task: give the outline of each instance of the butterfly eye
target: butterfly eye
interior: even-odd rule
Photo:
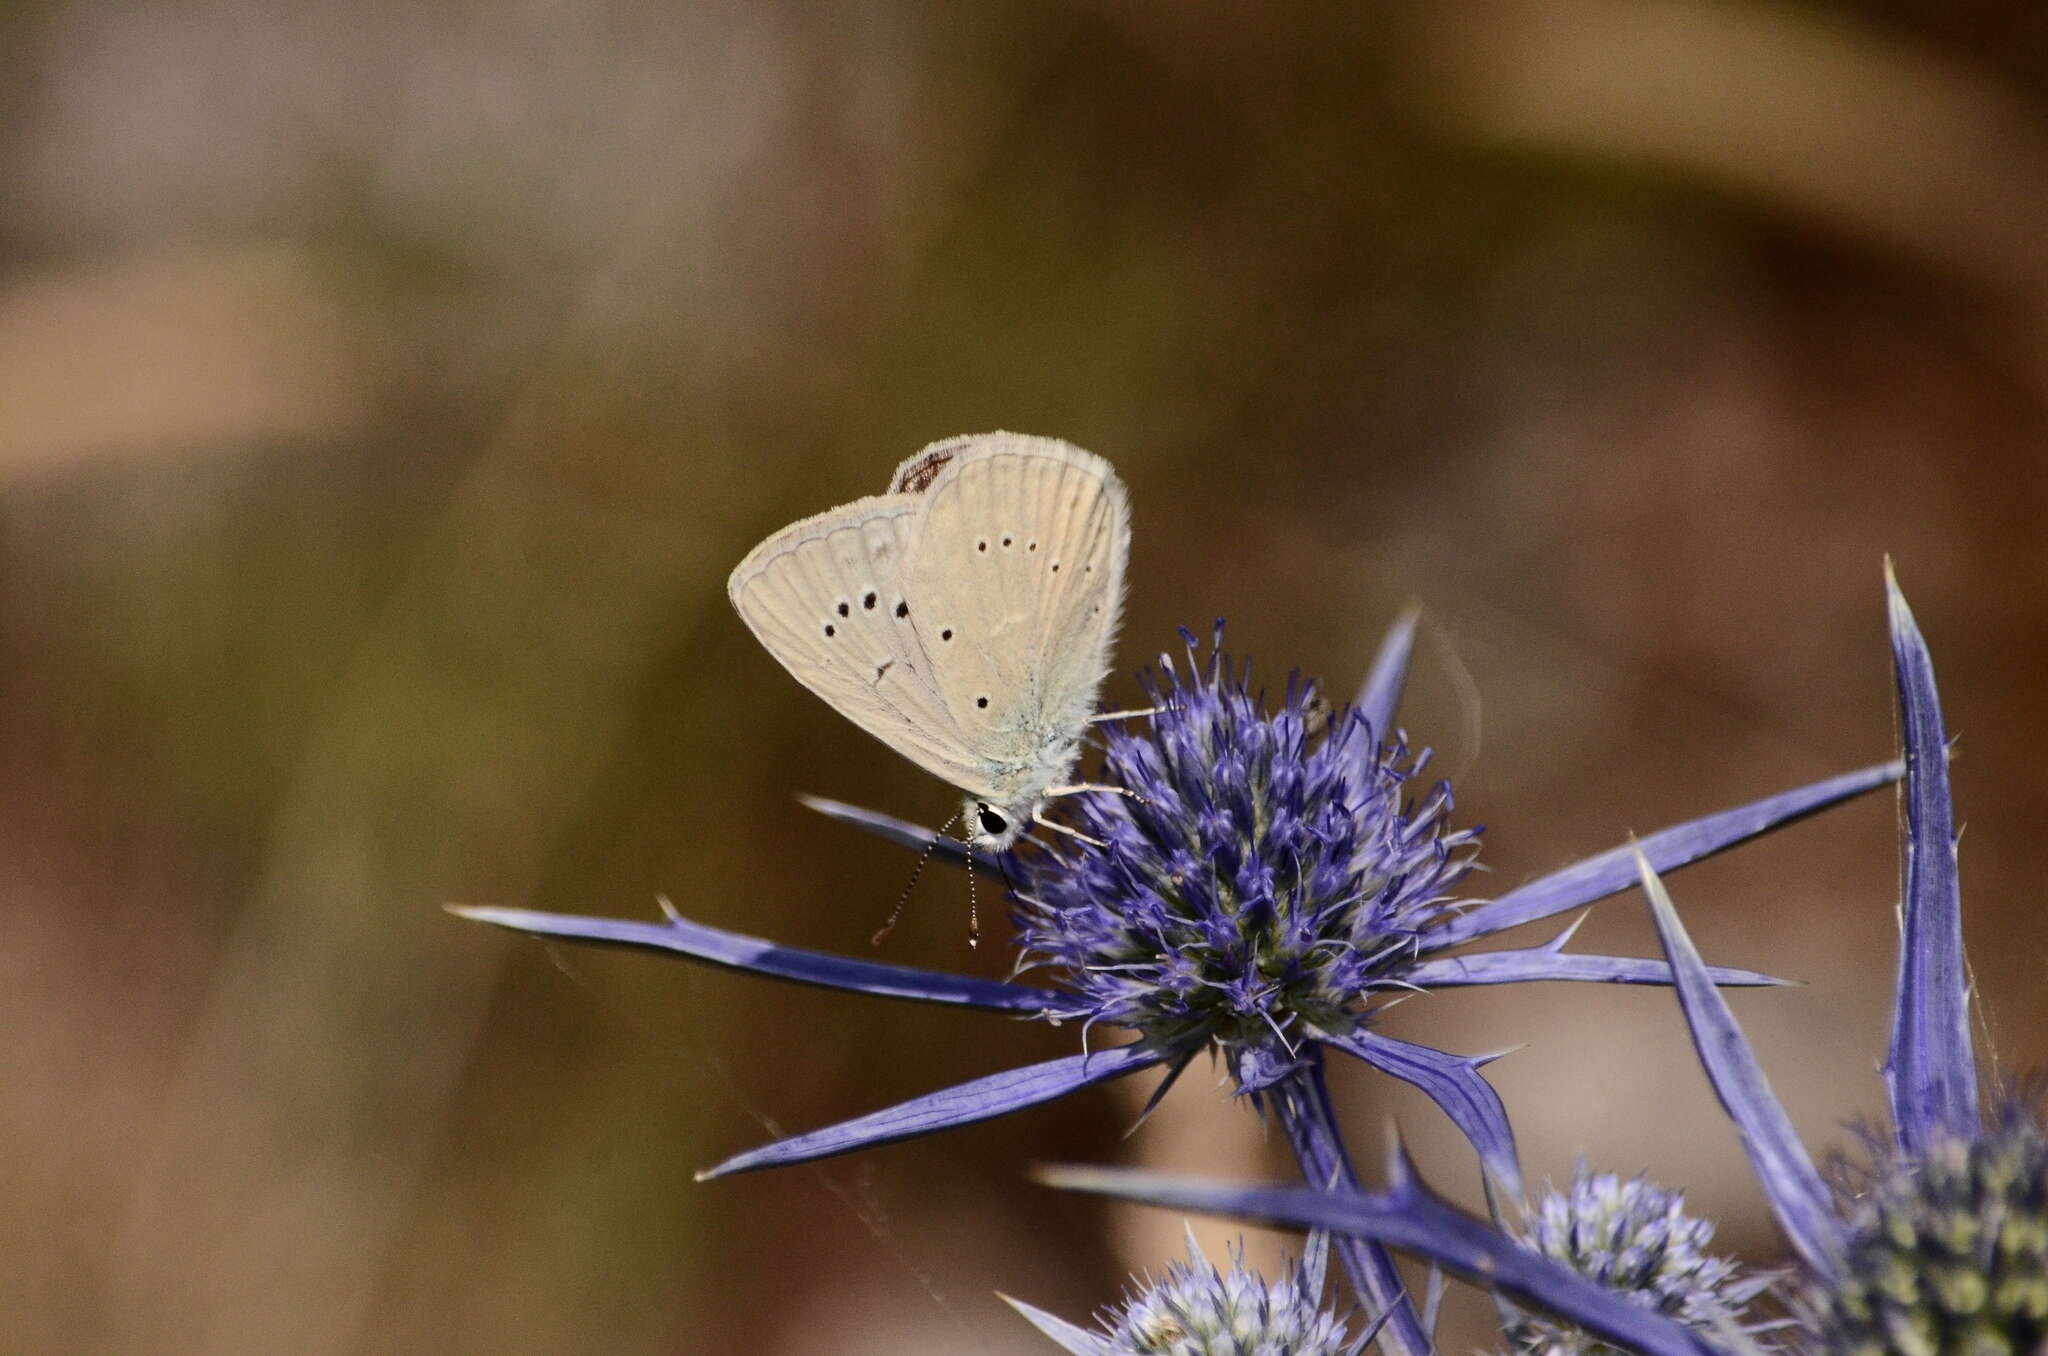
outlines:
[[[992,835],[1000,835],[1007,829],[1008,824],[1005,818],[985,804],[978,806],[978,822],[985,833]]]
[[[864,596],[862,602],[863,609],[872,610],[877,606],[878,596],[874,591],[869,591]]]
[[[895,605],[894,614],[898,619],[905,618],[909,615],[909,608],[907,602],[899,599]]]

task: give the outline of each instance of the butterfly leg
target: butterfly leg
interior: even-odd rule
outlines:
[[[1049,788],[1043,793],[1046,798],[1050,798],[1089,792],[1104,792],[1122,795],[1139,802],[1144,803],[1144,797],[1130,788],[1115,785],[1091,783],[1080,783],[1071,785]]]
[[[1121,710],[1096,714],[1090,720],[1090,724],[1101,724],[1119,720],[1151,716],[1157,714],[1165,708],[1155,707]]]
[[[1041,810],[1034,810],[1032,814],[1033,822],[1045,828],[1074,838],[1097,848],[1107,848],[1106,842],[1046,818]]]

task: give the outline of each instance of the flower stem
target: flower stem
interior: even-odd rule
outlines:
[[[1307,1184],[1319,1190],[1360,1190],[1359,1180],[1338,1129],[1326,1082],[1320,1046],[1311,1042],[1305,1047],[1299,1067],[1263,1092],[1275,1109],[1293,1147]],[[1340,1235],[1331,1240],[1370,1315],[1391,1314],[1380,1333],[1381,1348],[1391,1356],[1427,1356],[1433,1348],[1389,1252],[1377,1242]]]

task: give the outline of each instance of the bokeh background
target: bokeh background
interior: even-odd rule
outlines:
[[[1097,1092],[969,1131],[807,1168],[695,1186],[691,1171],[761,1139],[1073,1047],[1071,1032],[787,988],[646,957],[544,945],[450,919],[446,900],[653,917],[657,893],[700,920],[864,955],[910,860],[796,807],[809,790],[936,822],[953,796],[807,696],[753,644],[722,596],[729,565],[782,522],[878,489],[897,459],[933,437],[1000,426],[1063,436],[1112,457],[1131,487],[1137,526],[1115,704],[1179,626],[1227,616],[1236,648],[1348,691],[1402,606],[1426,618],[1406,722],[1487,833],[1490,890],[1676,820],[1889,755],[1894,741],[1879,562],[1891,552],[1934,646],[1959,759],[1969,937],[1998,1055],[2020,1068],[2048,1057],[2042,913],[2048,460],[2048,18],[2023,0],[1770,4],[1608,0],[1388,5],[777,3],[39,0],[0,13],[0,1155],[0,1349],[22,1352],[1046,1352],[995,1290],[1080,1317],[1177,1251],[1179,1221],[1051,1195],[1020,1180],[1031,1160],[1124,1161],[1253,1177],[1285,1168],[1253,1116],[1199,1076],[1126,1141],[1143,1087]],[[1878,1111],[1896,896],[1895,806],[1878,796],[1671,880],[1706,953],[1810,982],[1734,999],[1811,1143]],[[1494,1067],[1537,1180],[1575,1157],[1688,1185],[1733,1248],[1768,1258],[1775,1235],[1663,993],[1548,986],[1411,1001],[1390,1028],[1460,1051],[1528,1046]],[[1438,1182],[1471,1197],[1473,1167],[1433,1109],[1381,1077],[1343,1072],[1344,1112],[1368,1159],[1397,1122]],[[1000,974],[1004,948],[967,949],[962,881],[929,873],[885,956]],[[1599,906],[1586,945],[1648,951],[1638,899]],[[1446,1350],[1487,1342],[1485,1305],[1455,1302]]]

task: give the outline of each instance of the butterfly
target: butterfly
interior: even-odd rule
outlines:
[[[1042,816],[1048,799],[1092,787],[1070,785],[1103,680],[1121,608],[1130,532],[1127,492],[1107,461],[1060,440],[999,432],[936,441],[899,465],[885,494],[867,497],[790,525],[761,542],[734,568],[727,590],[737,612],[772,656],[830,706],[898,752],[966,793],[963,813],[972,845],[996,852],[1012,846],[1032,822],[1060,829]]]

